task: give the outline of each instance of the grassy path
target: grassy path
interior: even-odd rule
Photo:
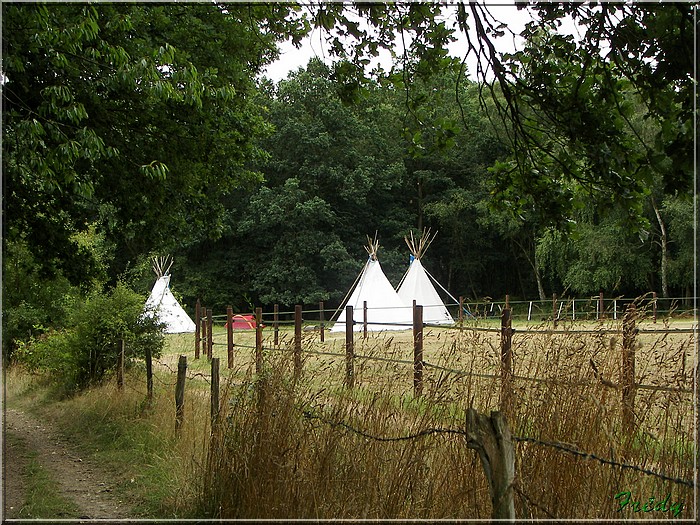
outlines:
[[[130,517],[131,511],[128,505],[121,501],[112,494],[116,481],[113,475],[91,461],[84,460],[73,445],[63,438],[46,422],[27,412],[14,408],[7,408],[5,412],[5,438],[3,472],[3,483],[5,494],[3,514],[4,518],[34,519],[121,519]]]

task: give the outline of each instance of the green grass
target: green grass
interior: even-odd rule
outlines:
[[[57,488],[57,483],[43,467],[37,462],[37,452],[30,452],[29,460],[25,476],[26,492],[26,500],[18,514],[18,518],[23,519],[56,518],[76,518],[79,514],[79,510],[75,503],[59,495]]]

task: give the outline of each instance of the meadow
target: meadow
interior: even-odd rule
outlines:
[[[325,518],[430,519],[489,518],[491,509],[488,487],[476,453],[464,445],[465,411],[470,405],[483,414],[500,408],[500,341],[493,324],[483,323],[460,330],[432,327],[424,329],[424,394],[418,398],[413,395],[412,332],[355,333],[355,386],[344,388],[345,334],[326,334],[322,344],[318,331],[302,332],[303,373],[293,376],[292,330],[281,329],[279,347],[272,346],[272,328],[264,329],[264,369],[255,375],[253,332],[236,332],[233,367],[227,368],[226,344],[214,344],[214,355],[221,358],[223,410],[209,442],[198,509],[206,514],[226,518]],[[604,323],[563,323],[553,330],[551,324],[520,323],[513,337],[513,406],[507,421],[514,436],[528,439],[516,442],[516,516],[524,518],[680,518],[692,516],[694,504],[691,486],[638,472],[644,469],[683,481],[693,480],[695,461],[693,383],[696,347],[693,333],[672,333],[693,323],[640,323],[636,344],[635,428],[627,433],[621,423],[621,395],[618,383],[621,366],[621,324],[611,321]],[[191,382],[205,381],[210,366],[206,357],[193,360],[193,337],[175,336],[161,361],[172,370],[179,354],[187,353]],[[427,429],[451,430],[409,439],[399,439]],[[214,342],[226,343],[226,334],[221,326],[214,330]],[[588,458],[566,452],[563,447],[587,453]],[[206,402],[206,388],[194,398]],[[619,464],[638,466],[635,471]]]
[[[143,362],[131,363],[121,390],[114,377],[74,397],[58,400],[35,378],[17,369],[7,370],[7,401],[22,409],[39,409],[85,449],[85,454],[114,469],[120,497],[133,503],[136,517],[152,518],[373,519],[489,519],[492,508],[487,482],[477,453],[466,446],[465,411],[471,406],[484,415],[501,407],[499,323],[479,321],[461,330],[426,326],[424,333],[424,385],[420,398],[413,391],[413,344],[411,331],[355,334],[355,387],[345,386],[345,333],[326,333],[322,344],[318,330],[302,331],[302,372],[294,375],[293,329],[282,328],[275,348],[272,327],[263,329],[263,370],[255,373],[255,333],[236,332],[233,365],[228,369],[225,329],[215,325],[213,355],[220,359],[220,411],[212,426],[210,408],[211,364],[204,354],[195,360],[193,334],[169,335],[164,353],[154,362],[153,400],[146,398],[146,370]],[[629,433],[622,424],[620,322],[599,323],[515,323],[513,338],[513,400],[506,417],[515,442],[515,509],[518,519],[690,519],[694,514],[695,440],[694,382],[697,349],[692,320],[639,324],[635,347],[637,387],[634,408],[634,429]],[[175,388],[178,356],[188,357],[183,426],[175,432]]]

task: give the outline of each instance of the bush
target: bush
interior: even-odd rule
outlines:
[[[66,329],[48,333],[33,339],[16,352],[16,359],[25,363],[32,369],[46,372],[63,382],[67,387],[80,389],[99,381],[110,371],[116,368],[122,339],[125,343],[127,359],[143,358],[149,348],[154,358],[159,356],[164,344],[163,327],[157,320],[143,314],[144,298],[120,283],[108,294],[94,293],[82,304],[78,306],[71,315]]]

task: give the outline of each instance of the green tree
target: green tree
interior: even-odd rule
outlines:
[[[124,269],[131,258],[155,248],[176,249],[194,238],[220,235],[223,210],[219,200],[243,181],[260,177],[247,166],[262,153],[254,145],[255,136],[267,130],[258,108],[250,103],[255,74],[276,55],[275,39],[304,29],[286,20],[292,6],[252,6],[124,4],[3,4],[3,8],[3,129],[3,171],[8,184],[4,202],[9,235],[22,234],[39,262],[67,268],[66,275],[81,279],[84,264],[72,238],[91,224],[97,224],[116,248],[112,276]]]

